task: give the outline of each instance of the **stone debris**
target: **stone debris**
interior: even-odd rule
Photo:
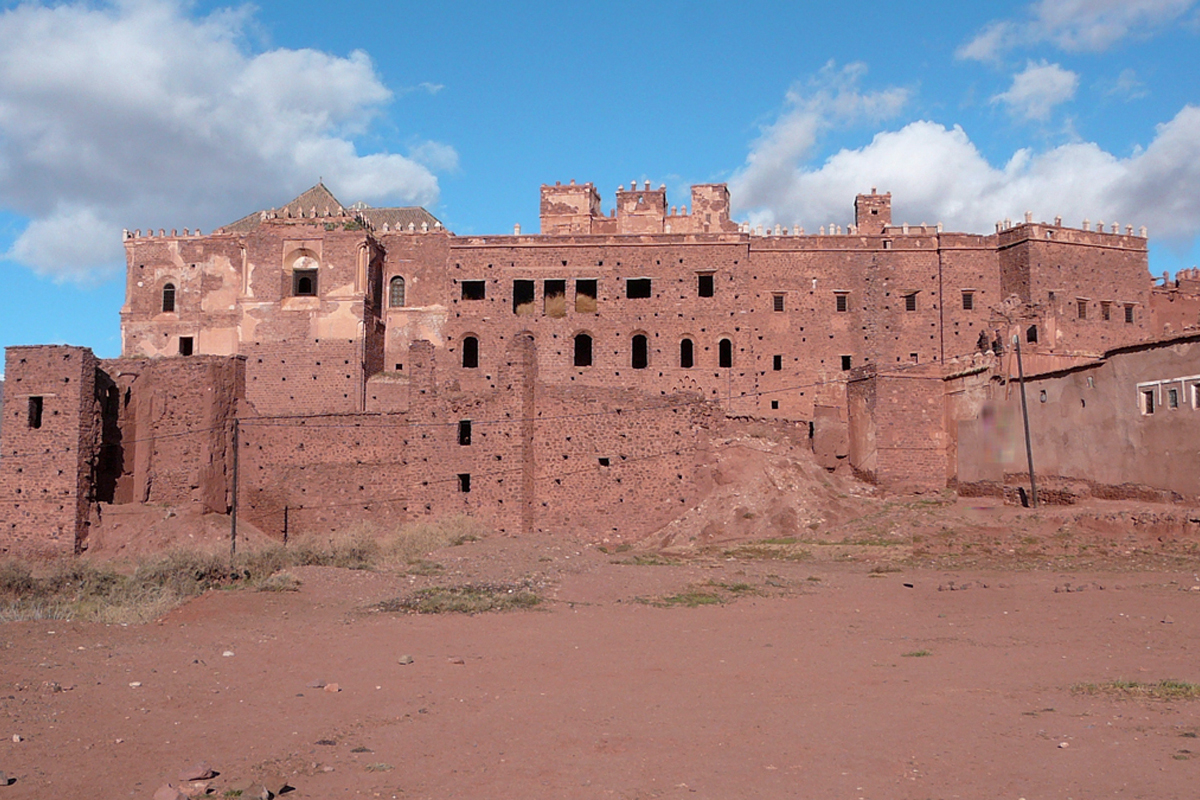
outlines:
[[[231,650],[225,650],[222,654],[223,657],[231,657],[235,656],[235,652]]]
[[[172,784],[168,783],[160,786],[152,796],[153,800],[187,800],[187,796],[182,793]]]
[[[451,657],[447,659],[450,664],[459,665],[464,665],[466,660],[462,657]]]
[[[323,691],[331,693],[336,693],[340,692],[340,686],[336,683],[330,683],[323,686]]]
[[[326,687],[326,681],[319,679],[310,680],[306,685],[307,688],[322,689]]]
[[[406,654],[399,657],[397,663],[401,665],[409,665],[414,663],[414,656]]]
[[[184,782],[209,780],[218,774],[214,771],[207,761],[202,761],[181,770],[178,774],[178,779]]]
[[[14,743],[19,743],[23,741],[24,737],[19,734],[13,734],[11,738]]]

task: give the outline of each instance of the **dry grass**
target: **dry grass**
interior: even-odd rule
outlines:
[[[567,303],[565,295],[560,294],[554,295],[547,295],[544,300],[544,308],[546,316],[554,318],[562,318],[566,316],[567,310]]]
[[[578,313],[596,313],[598,306],[597,298],[577,294],[575,302],[575,311]]]
[[[1151,683],[1134,681],[1116,680],[1100,684],[1090,683],[1077,684],[1071,687],[1073,693],[1091,695],[1103,695],[1135,699],[1156,699],[1165,700],[1196,699],[1200,698],[1200,684],[1169,679]]]
[[[388,612],[405,612],[423,614],[459,613],[470,614],[531,608],[541,603],[542,599],[527,586],[515,584],[468,584],[457,586],[432,588],[420,590],[408,596],[384,601],[372,607],[377,610]]]

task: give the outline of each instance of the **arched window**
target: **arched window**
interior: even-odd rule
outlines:
[[[466,336],[462,341],[462,366],[465,368],[477,368],[479,361],[479,343],[477,338],[473,336]]]
[[[731,368],[733,359],[732,346],[731,340],[722,338],[719,342],[719,366],[722,368]]]
[[[680,349],[679,364],[681,368],[689,369],[694,366],[694,345],[692,340],[688,338],[684,338],[680,343]]]
[[[592,365],[592,349],[593,341],[591,336],[585,333],[578,333],[574,339],[574,366],[579,367],[586,367]]]
[[[648,341],[646,336],[642,334],[633,335],[632,341],[631,354],[631,366],[635,369],[645,369],[648,365]]]
[[[405,281],[403,277],[399,276],[395,276],[390,280],[389,287],[389,307],[396,308],[405,306]]]
[[[294,296],[314,296],[317,294],[316,289],[316,271],[300,270],[293,271],[294,285]]]
[[[169,313],[175,312],[175,301],[176,289],[173,283],[168,283],[163,286],[162,293],[162,312]]]

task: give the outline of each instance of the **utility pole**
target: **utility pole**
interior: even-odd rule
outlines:
[[[239,460],[239,420],[235,417],[233,421],[233,430],[232,441],[233,449],[232,472],[232,485],[230,545],[230,557],[231,569],[236,553],[238,494]]]
[[[1019,332],[1013,336],[1017,360],[1021,404],[1023,419],[1026,452],[1031,491],[1031,507],[1038,508],[1038,501],[1031,445],[1031,439],[1023,367],[1020,345],[1020,337]]]

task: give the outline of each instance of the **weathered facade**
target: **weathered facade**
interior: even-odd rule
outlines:
[[[810,424],[821,460],[832,468],[853,452],[863,474],[888,484],[921,486],[953,479],[954,442],[925,392],[1017,330],[1031,358],[1077,364],[1156,333],[1144,232],[1032,222],[1002,223],[989,235],[944,232],[940,225],[893,224],[890,194],[859,194],[853,222],[806,233],[800,229],[753,230],[730,219],[730,195],[721,183],[693,187],[690,207],[668,207],[665,188],[621,187],[607,216],[594,185],[542,186],[541,234],[457,237],[422,209],[345,208],[320,184],[281,208],[255,213],[214,232],[126,232],[127,280],[122,359],[98,363],[78,347],[60,365],[56,348],[10,348],[0,471],[0,523],[7,542],[84,547],[89,523],[106,502],[193,503],[206,512],[230,507],[234,420],[240,439],[239,508],[265,531],[332,529],[365,515],[390,521],[455,510],[481,515],[506,532],[601,524],[616,537],[638,537],[671,520],[697,500],[692,467],[716,415]],[[50,430],[31,425],[33,397],[63,417],[52,435],[75,443],[71,462],[42,444]],[[901,429],[914,442],[938,432],[937,445],[917,459],[884,441]],[[862,388],[846,382],[865,366],[873,374],[906,376]],[[50,472],[57,501],[29,499],[37,478]],[[876,430],[846,435],[854,411],[874,415]],[[50,390],[70,376],[71,397]]]

